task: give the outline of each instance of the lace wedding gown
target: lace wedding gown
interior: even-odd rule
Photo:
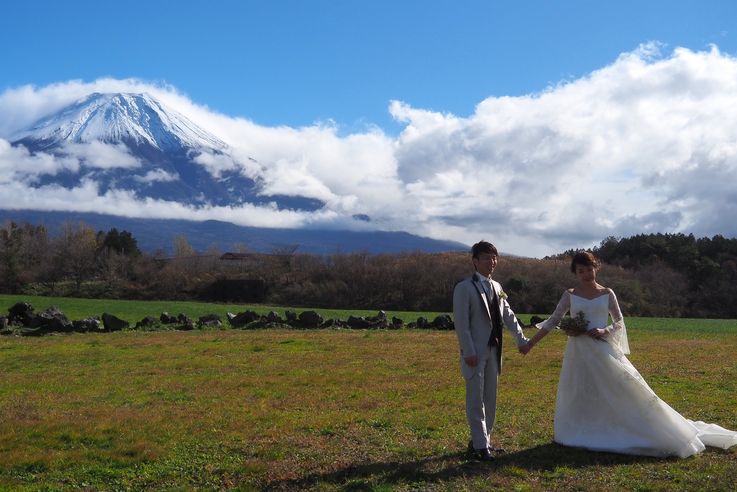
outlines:
[[[580,310],[589,322],[588,329],[605,328],[609,333],[605,343],[585,335],[569,337],[565,351],[557,394],[554,424],[554,440],[563,445],[587,448],[591,450],[650,456],[671,456],[686,457],[703,451],[706,445],[726,449],[737,444],[737,432],[727,430],[717,425],[691,421],[683,417],[657,396],[626,357],[629,352],[625,326],[614,293],[610,290],[608,294],[592,299],[583,298],[566,291],[552,316],[537,327],[548,331],[558,325],[561,318],[568,310],[574,317]],[[607,326],[610,313],[614,322]]]

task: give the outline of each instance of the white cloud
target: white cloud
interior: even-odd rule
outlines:
[[[7,207],[11,196],[33,208],[82,207],[141,216],[227,219],[241,224],[292,227],[324,226],[377,227],[472,242],[482,237],[494,241],[502,251],[540,256],[573,247],[590,246],[610,235],[623,236],[646,232],[693,232],[700,235],[737,235],[734,219],[737,206],[737,60],[714,47],[701,53],[679,48],[664,55],[662,45],[646,44],[588,75],[522,97],[490,97],[480,102],[471,116],[463,117],[412,107],[400,101],[390,102],[389,112],[406,127],[396,138],[374,128],[342,137],[334,125],[317,124],[301,128],[260,126],[244,118],[231,118],[194,103],[171,87],[134,80],[103,79],[89,83],[77,81],[40,88],[22,87],[0,93],[0,137],[8,138],[13,132],[93,91],[147,92],[231,145],[231,155],[201,154],[197,161],[216,176],[235,170],[259,183],[262,194],[300,195],[324,200],[326,207],[315,214],[252,206],[193,208],[166,202],[146,201],[122,192],[99,193],[91,184],[76,190],[28,188],[38,174],[52,174],[89,165],[91,158],[59,160],[43,154],[32,156],[0,140],[0,193]],[[349,216],[358,213],[369,214],[373,222],[356,224]],[[169,180],[173,175],[149,174],[140,179]],[[118,156],[117,165],[135,167],[135,163]]]
[[[127,168],[133,168],[140,167],[141,163],[139,160],[130,154],[128,148],[123,144],[111,144],[100,142],[92,142],[88,143],[69,143],[65,145],[62,151],[70,156],[76,156],[85,167],[96,169]]]
[[[0,185],[17,182],[32,183],[41,175],[45,174],[54,175],[65,170],[76,172],[80,168],[79,160],[73,157],[55,157],[47,153],[30,154],[24,146],[13,146],[6,140],[0,138]]]
[[[179,180],[179,176],[176,174],[170,173],[162,169],[156,169],[154,170],[148,171],[145,175],[141,176],[136,176],[134,179],[139,182],[149,184],[156,182],[171,182]]]

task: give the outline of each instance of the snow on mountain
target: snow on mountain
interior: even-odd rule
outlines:
[[[245,172],[245,167],[234,159],[228,144],[146,93],[94,93],[36,122],[10,139],[13,146],[23,146],[32,154],[44,154],[38,161],[46,165],[20,170],[16,173],[25,185],[40,190],[49,189],[50,195],[58,195],[59,186],[68,190],[90,190],[89,196],[80,196],[78,200],[93,200],[109,191],[123,192],[144,203],[149,199],[195,207],[257,205],[271,209],[312,212],[323,209],[326,203],[313,197],[296,194],[265,194],[261,177]],[[286,244],[299,244],[302,252],[362,251],[446,251],[466,248],[458,243],[436,241],[402,232],[283,229],[243,227],[223,222],[211,221],[200,223],[185,220],[129,218],[75,210],[75,199],[56,210],[0,210],[0,218],[58,225],[68,220],[83,220],[101,229],[114,226],[132,231],[152,250],[170,245],[173,235],[185,233],[193,244],[203,249],[213,244],[226,248],[235,243],[244,243],[258,251],[268,251]],[[370,216],[358,214],[353,217],[355,221],[370,222]],[[255,161],[247,163],[251,170]]]
[[[42,119],[12,137],[12,144],[24,146],[33,153],[41,152],[67,158],[76,158],[80,161],[79,171],[53,172],[34,178],[34,186],[59,185],[71,188],[93,179],[102,193],[112,189],[134,192],[137,197],[158,199],[194,205],[210,204],[223,206],[246,203],[260,204],[273,203],[279,208],[317,210],[325,204],[319,200],[302,196],[264,195],[258,178],[243,174],[244,167],[234,160],[227,144],[186,117],[145,93],[94,93]]]
[[[43,150],[52,149],[67,143],[89,143],[93,142],[116,143],[124,143],[130,146],[148,145],[163,152],[206,149],[219,152],[227,151],[228,146],[221,140],[199,127],[189,119],[169,108],[164,108],[161,103],[148,94],[116,93],[93,93],[85,98],[38,122],[26,130],[17,134],[13,140],[22,143],[33,143],[34,150]]]

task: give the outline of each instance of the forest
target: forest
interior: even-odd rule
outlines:
[[[84,223],[65,224],[60,233],[52,237],[43,226],[9,222],[0,229],[0,293],[122,299],[203,300],[323,308],[450,312],[454,283],[471,273],[472,266],[469,253],[338,254],[325,256],[302,254],[297,251],[279,251],[268,254],[252,252],[240,245],[225,253],[214,248],[195,252],[184,236],[174,237],[173,255],[141,252],[133,235],[125,230],[96,231]],[[614,289],[626,316],[690,317],[695,318],[737,318],[737,239],[719,236],[699,238],[683,234],[645,234],[624,238],[608,237],[592,250],[603,262],[599,282]],[[502,256],[494,278],[502,283],[513,309],[519,313],[544,314],[552,312],[563,290],[574,285],[575,279],[568,267],[574,249],[541,259]]]

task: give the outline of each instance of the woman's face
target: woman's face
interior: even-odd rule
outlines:
[[[583,283],[588,283],[596,281],[596,274],[597,270],[594,266],[577,264],[575,268],[575,274],[579,281]]]

